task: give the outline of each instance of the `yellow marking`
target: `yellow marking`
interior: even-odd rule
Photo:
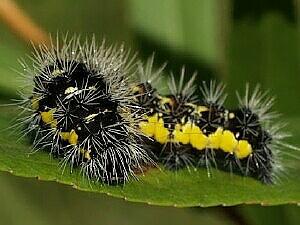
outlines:
[[[195,104],[191,103],[187,103],[184,105],[189,106],[193,108],[196,108],[199,107]]]
[[[186,117],[184,115],[181,119],[181,124],[184,124],[186,120]],[[179,124],[178,123],[178,125],[179,125]],[[181,127],[181,126],[180,125],[180,127]]]
[[[202,150],[206,148],[208,141],[208,140],[207,136],[204,135],[199,127],[189,121],[187,123],[182,126],[178,124],[175,126],[175,130],[173,132],[173,137],[174,137],[173,141],[182,143],[183,144],[190,144],[195,148],[199,150]]]
[[[235,116],[235,114],[233,113],[229,113],[229,119],[233,119]]]
[[[94,90],[93,91],[97,90],[95,86],[91,86],[87,88],[90,90]]]
[[[74,145],[76,145],[78,142],[78,136],[73,128],[70,132],[60,132],[60,135],[62,139],[69,142],[69,144]]]
[[[46,124],[49,124],[54,120],[53,113],[54,112],[52,108],[51,110],[43,112],[41,112],[42,121]]]
[[[164,122],[162,118],[160,118],[156,124],[155,129],[155,134],[154,136],[156,141],[157,141],[162,144],[166,143],[168,141],[169,135],[169,131],[168,129],[164,127]]]
[[[192,124],[189,120],[187,123],[183,125],[181,131],[182,129],[180,141],[182,144],[188,144],[190,141],[190,135],[192,128]],[[176,139],[175,140],[176,142]]]
[[[51,109],[51,110],[44,112],[39,113],[41,114],[42,121],[46,124],[52,126],[50,127],[55,128],[57,125],[57,121],[58,120],[54,119],[54,115],[53,115],[56,110],[57,109]]]
[[[172,133],[173,137],[173,141],[174,140],[178,142],[181,142],[182,135],[181,126],[180,124],[176,124],[175,127],[174,131]]]
[[[188,144],[190,142],[190,138],[188,133],[191,129],[191,124],[192,123],[188,122],[186,124],[182,126],[178,124],[177,123],[173,132],[173,139],[175,142],[179,142],[183,144]]]
[[[187,106],[191,107],[195,110],[199,107],[195,104],[191,103],[186,103],[185,106]]]
[[[72,145],[76,145],[78,141],[78,136],[73,128],[70,133],[69,139],[69,143]]]
[[[66,71],[57,69],[52,72],[52,76],[56,77],[57,76],[64,75],[62,74]]]
[[[90,150],[86,150],[82,148],[81,147],[80,152],[83,156],[85,158],[88,160],[92,159],[91,158],[90,153],[91,151]]]
[[[154,114],[153,116],[146,116],[147,121],[143,121],[139,123],[139,126],[142,132],[146,135],[150,137],[153,137],[155,134],[155,128],[158,121],[158,114]]]
[[[197,112],[199,113],[204,112],[210,110],[205,106],[197,106]]]
[[[147,121],[143,121],[139,123],[139,126],[141,130],[146,136],[150,137],[154,137],[155,140],[162,144],[166,143],[168,141],[169,137],[169,131],[168,129],[164,127],[164,122],[162,118],[158,118],[158,114],[154,114],[153,116],[146,116]]]
[[[65,91],[64,93],[66,94],[70,94],[75,92],[79,90],[78,89],[77,87],[68,87]]]
[[[231,131],[227,130],[223,131],[223,134],[221,138],[220,145],[220,149],[224,151],[224,152],[228,152],[233,153],[238,143],[234,135]]]
[[[213,149],[218,149],[220,148],[220,144],[222,139],[223,132],[223,128],[219,127],[214,133],[209,134],[208,138],[209,140],[208,146],[206,147]]]
[[[171,100],[172,102],[171,98],[159,96],[160,100],[160,104],[162,105],[167,104],[171,104]]]
[[[91,122],[98,114],[91,114],[86,117],[84,119],[87,123]]]
[[[62,140],[67,141],[69,139],[70,133],[68,132],[60,132],[60,137],[61,135]]]
[[[51,122],[51,127],[54,128],[58,127],[57,126],[57,120],[55,120],[57,119],[53,120],[52,124]]]
[[[235,150],[235,155],[240,159],[246,158],[248,156],[252,153],[252,148],[250,144],[249,144],[247,140],[239,140],[238,144]]]
[[[206,136],[199,127],[190,121],[189,121],[184,124],[176,124],[174,129],[172,133],[172,138],[170,138],[170,131],[164,127],[164,122],[162,118],[159,118],[158,114],[154,114],[153,116],[146,117],[148,121],[144,121],[139,124],[141,131],[146,135],[150,137],[154,137],[156,141],[162,144],[170,142],[175,142],[183,144],[190,144],[194,148],[198,150],[203,150],[207,148],[217,150],[221,150],[224,152],[235,154],[237,158],[242,159],[249,156],[252,152],[252,148],[247,140],[237,140],[233,132],[225,130],[221,127],[217,128],[216,131]]]
[[[202,133],[202,132],[198,126],[194,125],[192,125],[192,127],[190,135],[190,144],[195,148],[198,150],[202,150],[205,149],[208,143],[208,137]]]
[[[132,89],[133,94],[134,93],[138,92],[139,94],[142,90],[142,88],[138,86],[133,86]]]
[[[35,110],[38,110],[39,106],[39,99],[37,97],[33,97],[31,100],[31,108]]]
[[[90,152],[91,151],[86,151],[84,155],[85,158],[89,160],[91,159]]]

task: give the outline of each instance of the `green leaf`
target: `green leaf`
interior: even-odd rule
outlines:
[[[2,224],[16,225],[63,225],[70,224],[74,225],[87,224],[95,224],[99,221],[100,224],[149,225],[153,225],[153,218],[155,218],[155,225],[164,225],[166,224],[179,225],[185,224],[187,220],[189,225],[199,225],[199,221],[204,224],[232,225],[231,221],[225,217],[220,222],[220,213],[217,208],[206,209],[208,208],[201,209],[189,208],[185,209],[170,207],[150,206],[146,204],[133,203],[104,195],[99,195],[73,190],[67,186],[59,185],[53,182],[41,182],[36,180],[13,176],[7,174],[1,173],[0,179],[1,187],[0,197],[1,201],[0,209],[1,221]]]
[[[131,181],[123,186],[109,186],[96,183],[90,182],[83,178],[78,170],[74,170],[72,174],[68,168],[63,172],[59,167],[58,160],[50,158],[48,154],[41,151],[34,154],[28,154],[30,147],[25,141],[17,142],[18,137],[14,135],[10,135],[8,131],[4,130],[1,134],[0,139],[0,170],[10,172],[14,175],[28,177],[36,177],[41,180],[50,181],[55,181],[72,186],[77,189],[85,191],[104,193],[131,201],[141,202],[158,205],[183,207],[198,206],[233,205],[244,203],[253,204],[274,205],[288,203],[300,204],[300,185],[299,166],[291,175],[290,179],[284,179],[281,184],[272,186],[264,185],[257,181],[251,178],[245,178],[220,171],[214,170],[210,179],[205,169],[200,169],[190,172],[183,170],[176,173],[168,171],[163,171],[156,169],[149,169],[144,175],[140,175],[138,181]],[[0,130],[9,126],[9,122],[16,108],[5,108],[1,107]],[[294,133],[300,133],[300,119],[294,119],[292,121]]]

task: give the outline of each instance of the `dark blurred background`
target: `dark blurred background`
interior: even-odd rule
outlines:
[[[83,36],[95,34],[98,40],[106,38],[109,43],[124,42],[126,46],[138,51],[140,57],[145,59],[155,51],[157,65],[168,62],[167,70],[178,74],[181,66],[185,64],[188,74],[198,70],[197,81],[215,79],[226,82],[229,94],[229,105],[235,104],[235,90],[243,90],[247,81],[253,85],[259,83],[279,100],[274,107],[288,118],[299,116],[300,108],[299,102],[300,64],[300,0],[294,0],[178,0],[59,0],[0,0],[0,98],[2,102],[15,97],[18,86],[15,69],[21,69],[16,60],[32,51],[29,39],[36,43],[47,42],[47,34],[60,32],[79,33]],[[300,209],[296,206],[275,206],[271,207],[251,206],[243,206],[223,208],[219,207],[204,209],[199,208],[183,209],[160,207],[128,202],[103,195],[80,192],[65,186],[50,182],[44,182],[11,176],[5,173],[0,173],[0,224],[25,225],[46,224],[68,225],[75,224],[223,224],[300,224]]]

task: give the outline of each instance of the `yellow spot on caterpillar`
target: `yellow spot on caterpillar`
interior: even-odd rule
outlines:
[[[220,144],[222,139],[223,132],[223,128],[219,127],[214,133],[209,134],[208,138],[209,140],[208,146],[206,147],[213,149],[218,149],[220,148]]]
[[[229,119],[233,119],[235,116],[235,114],[233,113],[229,113]]]
[[[57,120],[55,119],[56,120],[52,120],[54,121],[50,124],[51,128],[56,128],[57,126]]]
[[[166,143],[168,141],[169,137],[169,133],[168,129],[164,127],[164,122],[162,118],[160,118],[156,124],[155,129],[155,134],[154,136],[156,141],[157,141],[162,144]]]
[[[150,137],[153,137],[155,134],[155,128],[158,121],[158,116],[159,115],[155,114],[152,116],[146,117],[147,119],[147,121],[143,121],[139,123],[139,126],[142,132],[146,135]]]
[[[91,86],[87,88],[90,90],[94,90],[93,91],[97,90],[95,86]]]
[[[76,145],[78,141],[78,136],[75,131],[75,130],[72,129],[70,133],[69,139],[69,143],[72,145]]]
[[[86,151],[84,155],[85,158],[89,160],[91,159],[90,152],[91,151]]]
[[[64,75],[62,74],[66,72],[63,70],[56,69],[56,71],[55,69],[52,73],[52,76],[56,77],[57,76]]]
[[[37,97],[33,97],[31,100],[31,108],[35,110],[38,110],[39,106],[39,101]]]
[[[53,115],[56,110],[57,109],[51,109],[51,110],[44,112],[39,113],[41,114],[42,121],[46,124],[52,126],[50,127],[55,128],[57,125],[57,121],[58,120],[54,119],[54,115]]]
[[[42,112],[41,113],[42,120],[45,124],[49,124],[54,120],[53,113],[54,111],[52,110],[48,110],[50,111]]]
[[[238,143],[234,135],[231,131],[227,130],[223,131],[223,134],[221,138],[220,145],[220,150],[221,148],[224,152],[228,152],[233,153]]]
[[[68,87],[65,91],[64,93],[66,94],[70,94],[75,92],[79,90],[78,89],[77,87]]]
[[[168,129],[164,127],[164,122],[162,118],[158,119],[158,114],[155,114],[152,116],[145,117],[147,118],[147,121],[143,121],[139,123],[139,126],[142,132],[146,135],[150,137],[154,137],[155,140],[162,144],[166,143],[168,141],[169,137],[169,133]]]
[[[70,132],[60,132],[60,135],[62,139],[69,142],[69,144],[74,145],[76,145],[78,142],[78,136],[73,128]]]
[[[60,137],[61,135],[62,140],[67,141],[68,140],[70,135],[69,132],[60,132]]]
[[[195,148],[199,150],[201,150],[205,149],[208,143],[208,139],[206,135],[204,135],[198,126],[194,125],[192,125],[192,127],[190,137],[190,144]]]
[[[189,135],[191,131],[191,122],[188,122],[182,126],[178,124],[175,126],[175,130],[173,132],[174,141],[177,142],[179,142],[183,144],[188,144],[190,141],[190,135]]]
[[[184,115],[181,119],[181,124],[184,124],[186,120],[186,117]],[[179,125],[179,124],[178,123],[178,125]],[[180,127],[181,127],[181,126],[180,125]]]
[[[138,93],[136,92],[141,93],[142,89],[141,87],[137,86],[133,86],[132,89],[133,94],[134,93]]]
[[[210,110],[205,106],[198,106],[197,109],[198,114],[199,113],[204,112]]]
[[[82,148],[81,147],[80,152],[83,156],[85,158],[88,160],[92,159],[91,158],[90,153],[91,151],[90,150],[86,150]]]
[[[172,134],[173,134],[173,139],[175,142],[179,142],[183,144],[187,144],[189,143],[189,139],[188,135],[186,135],[182,132],[182,128],[181,125],[177,124],[176,123],[175,128]]]
[[[198,106],[196,104],[190,103],[186,103],[185,106],[187,106],[191,107],[195,110],[196,110]]]
[[[86,117],[84,119],[87,123],[91,122],[98,114],[91,114]]]
[[[146,135],[150,137],[154,137],[156,141],[162,144],[169,142],[175,142],[185,144],[191,144],[192,147],[198,150],[203,150],[207,148],[216,150],[220,150],[234,154],[240,159],[244,158],[248,156],[252,153],[252,148],[247,140],[237,140],[233,132],[228,130],[224,130],[221,126],[214,132],[206,136],[199,127],[190,121],[189,121],[182,125],[177,123],[172,133],[172,138],[170,138],[170,131],[164,127],[164,122],[162,118],[159,118],[158,114],[154,114],[153,116],[146,117],[147,121],[144,121],[139,124],[141,131]]]
[[[190,122],[188,122],[182,126],[178,124],[175,126],[175,130],[173,132],[174,141],[179,142],[183,144],[189,144],[189,143],[195,148],[199,150],[202,150],[206,148],[208,140],[207,136],[204,135],[199,127],[189,121]]]
[[[247,140],[240,140],[238,143],[238,144],[235,150],[235,155],[240,159],[246,158],[248,156],[252,153],[252,148],[250,144],[249,144]]]
[[[166,104],[170,104],[171,102],[171,98],[165,97],[160,97],[160,104],[162,105]]]

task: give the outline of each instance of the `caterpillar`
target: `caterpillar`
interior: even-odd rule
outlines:
[[[279,115],[271,110],[274,102],[274,97],[268,97],[267,92],[262,92],[257,85],[251,95],[249,85],[247,85],[244,97],[237,93],[239,105],[236,109],[228,109],[223,105],[226,99],[225,86],[212,81],[208,83],[204,82],[200,89],[203,96],[201,100],[197,99],[194,93],[196,88],[194,84],[195,75],[184,85],[185,71],[183,67],[178,85],[173,74],[168,83],[170,94],[161,96],[154,85],[162,70],[152,71],[153,57],[146,63],[147,72],[143,71],[141,63],[139,75],[141,77],[140,82],[136,84],[133,90],[136,96],[136,104],[147,109],[142,120],[139,124],[140,129],[151,141],[145,146],[150,155],[169,169],[176,170],[183,168],[189,168],[206,167],[210,177],[210,168],[213,167],[247,176],[253,177],[267,184],[275,183],[278,179],[278,175],[282,169],[280,147],[286,147],[292,149],[298,149],[282,141],[289,135],[281,131],[284,126],[279,124],[270,125]]]
[[[128,87],[128,82],[133,73],[135,56],[124,50],[123,46],[106,46],[105,41],[98,47],[95,40],[86,40],[82,45],[79,37],[70,38],[66,37],[52,41],[50,46],[42,45],[36,48],[31,58],[32,63],[31,67],[23,61],[22,65],[24,69],[23,77],[31,81],[31,87],[29,93],[21,93],[22,100],[20,104],[24,116],[20,118],[20,122],[25,128],[23,132],[32,136],[33,147],[34,151],[41,149],[49,151],[50,155],[60,159],[64,168],[68,163],[71,168],[79,167],[85,177],[110,184],[124,183],[138,172],[143,172],[142,165],[152,163],[146,152],[136,140],[139,135],[137,124],[139,120],[138,116],[133,117],[139,109],[135,109],[132,103],[133,96]]]
[[[255,178],[264,183],[275,183],[282,168],[280,156],[282,147],[298,149],[282,141],[289,135],[281,131],[284,126],[272,122],[279,115],[271,111],[274,99],[257,86],[251,94],[248,84],[244,96],[237,94],[239,106],[233,109],[225,108],[225,85],[212,81],[208,83],[204,82],[200,88],[203,98],[199,99],[195,94],[195,74],[185,83],[186,74],[183,67],[178,83],[172,73],[168,84],[169,94],[160,94],[157,88],[165,68],[165,64],[154,71],[154,56],[150,57],[146,63],[136,59],[136,55],[124,50],[123,46],[106,46],[105,42],[98,46],[94,37],[82,44],[79,37],[70,38],[66,36],[61,42],[59,38],[48,46],[37,46],[31,58],[31,65],[22,60],[21,64],[24,68],[23,77],[31,83],[29,92],[20,92],[22,100],[18,104],[22,110],[17,126],[24,126],[23,135],[31,136],[34,152],[42,149],[48,151],[50,155],[59,159],[63,167],[79,168],[85,177],[111,185],[124,183],[149,167],[161,163],[168,169],[173,169],[206,167],[209,175],[212,167]]]

